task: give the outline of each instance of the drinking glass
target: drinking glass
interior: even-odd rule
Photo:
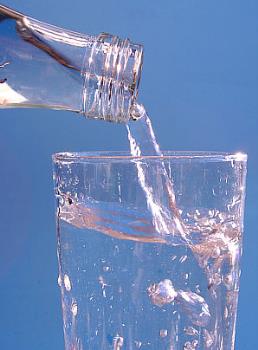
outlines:
[[[178,350],[184,349],[233,350],[234,346],[242,241],[246,167],[246,154],[191,152],[165,152],[163,156],[147,156],[134,157],[122,152],[90,152],[86,153],[61,153],[53,155],[56,202],[57,236],[59,271],[58,281],[61,291],[65,345],[66,350],[86,350],[128,349],[155,350],[159,349]]]

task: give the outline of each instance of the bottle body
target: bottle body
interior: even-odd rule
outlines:
[[[135,102],[141,70],[143,50],[141,45],[133,44],[128,40],[122,40],[117,37],[104,33],[98,36],[90,36],[70,31],[40,22],[36,20],[13,11],[0,5],[0,108],[15,107],[38,107],[68,110],[82,113],[88,117],[118,122],[127,122],[130,118],[130,111]]]

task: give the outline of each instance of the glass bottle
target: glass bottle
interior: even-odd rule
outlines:
[[[128,39],[123,40],[115,36],[105,33],[95,36],[81,34],[47,24],[21,14],[4,6],[0,5],[0,108],[15,107],[37,107],[73,111],[80,113],[90,118],[102,119],[117,122],[126,122],[131,118],[137,118],[135,111],[136,101],[142,65],[143,49],[142,45],[131,43]]]

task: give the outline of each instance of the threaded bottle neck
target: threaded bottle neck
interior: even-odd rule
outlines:
[[[118,122],[128,122],[131,117],[131,110],[135,102],[138,93],[138,89],[141,73],[143,54],[143,46],[131,43],[128,39],[122,40],[115,36],[104,33],[99,35],[92,45],[91,50],[87,50],[85,56],[82,70],[82,74],[84,81],[82,96],[82,108],[81,113],[90,118],[102,119],[107,121]]]

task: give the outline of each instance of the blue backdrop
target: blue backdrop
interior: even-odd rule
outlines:
[[[241,1],[233,0],[165,0],[161,1],[133,0],[128,2],[116,0],[82,1],[54,0],[34,1],[6,0],[5,4],[44,21],[85,33],[94,34],[105,31],[143,43],[145,47],[145,59],[139,97],[150,113],[162,149],[190,150],[245,151],[249,156],[249,164],[243,262],[237,329],[237,350],[257,349],[258,310],[257,306],[258,274],[258,232],[255,220],[258,216],[258,97],[258,24],[257,20],[258,0]],[[0,191],[2,198],[0,205],[0,295],[1,304],[0,331],[0,348],[7,350],[52,350],[63,349],[63,341],[60,299],[57,283],[57,270],[51,154],[58,151],[117,150],[128,148],[125,126],[87,120],[72,113],[42,110],[1,110],[0,148],[1,156]]]

